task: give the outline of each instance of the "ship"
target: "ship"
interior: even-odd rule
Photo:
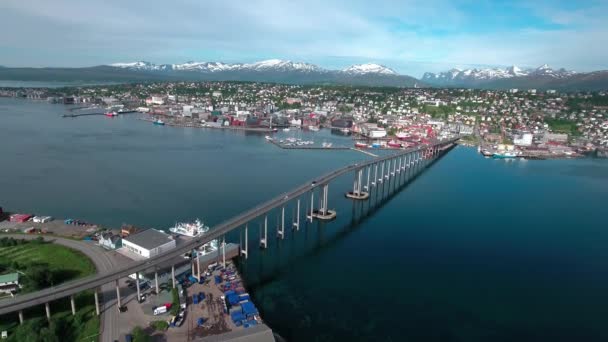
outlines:
[[[408,134],[404,132],[399,132],[395,134],[396,138],[400,140],[404,140],[409,137],[409,134]]]
[[[114,117],[118,115],[118,113],[113,111],[110,111],[103,114],[106,116],[109,117]]]
[[[285,132],[289,132],[290,130],[290,128],[284,128],[283,131]]]
[[[267,135],[265,137],[266,140],[271,141],[273,140],[273,138]]]
[[[355,145],[356,148],[366,148],[369,146],[365,143],[361,142],[356,142]]]
[[[396,148],[401,148],[402,146],[402,144],[396,141],[392,140],[387,143],[387,144],[389,147]]]
[[[165,122],[160,119],[158,119],[152,122],[156,125],[165,125]]]
[[[319,131],[319,128],[315,126],[312,126],[312,125],[307,128],[311,131]]]
[[[177,223],[174,227],[168,228],[171,233],[187,236],[190,237],[195,237],[201,235],[205,233],[209,230],[209,227],[204,225],[198,218],[194,222],[190,223]]]
[[[507,151],[502,153],[498,152],[497,152],[493,154],[493,158],[500,159],[506,159],[513,158],[517,157],[517,154],[515,152]]]

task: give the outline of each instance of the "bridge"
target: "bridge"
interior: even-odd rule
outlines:
[[[244,236],[239,253],[243,258],[248,258],[248,223],[264,216],[264,225],[259,242],[261,248],[266,248],[268,240],[268,214],[275,209],[280,210],[281,218],[277,231],[277,236],[283,239],[285,235],[285,208],[290,202],[295,211],[291,228],[298,230],[300,225],[302,198],[306,195],[305,201],[310,195],[310,205],[305,214],[305,220],[333,220],[338,213],[328,207],[329,184],[332,180],[352,172],[354,176],[352,191],[346,191],[345,196],[355,201],[367,200],[372,189],[393,179],[401,179],[408,170],[412,172],[420,172],[425,168],[417,167],[440,158],[454,147],[458,137],[434,141],[430,144],[402,150],[392,154],[349,165],[316,178],[238,215],[212,228],[208,233],[178,245],[173,249],[149,259],[133,262],[121,267],[105,272],[13,298],[0,301],[0,315],[18,311],[20,321],[23,322],[23,310],[32,306],[45,305],[47,317],[50,319],[49,303],[62,298],[71,297],[72,310],[75,314],[74,295],[86,290],[94,289],[96,312],[100,315],[98,294],[101,286],[114,282],[116,287],[117,301],[117,309],[121,308],[119,279],[135,274],[139,277],[141,272],[151,269],[155,270],[156,286],[158,290],[158,281],[157,272],[160,265],[171,265],[183,255],[213,240],[222,240],[221,248],[225,254],[225,234],[238,229],[244,229]],[[192,260],[193,277],[200,277],[200,259]],[[176,287],[175,270],[172,265],[173,286]],[[318,206],[315,210],[315,192],[318,199]]]

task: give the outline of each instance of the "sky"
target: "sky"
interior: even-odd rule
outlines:
[[[160,64],[193,61],[250,62],[273,58],[312,63],[329,69],[339,69],[358,63],[378,63],[389,67],[400,73],[420,77],[425,72],[444,71],[454,67],[460,68],[505,66],[536,67],[542,64],[579,71],[608,70],[608,1],[582,0],[358,0],[165,0],[0,0],[0,65],[14,67],[36,67],[49,66],[76,67],[142,60]]]

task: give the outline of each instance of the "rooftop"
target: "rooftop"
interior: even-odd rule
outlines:
[[[136,234],[131,235],[123,239],[127,241],[144,248],[150,250],[165,244],[173,240],[169,235],[161,231],[154,229],[147,229],[143,231]]]
[[[8,274],[0,275],[0,284],[18,282],[19,274],[17,273],[12,273]]]

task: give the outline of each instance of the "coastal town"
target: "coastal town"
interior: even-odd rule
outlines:
[[[257,131],[270,134],[278,130],[301,129],[315,131],[323,127],[353,137],[353,146],[358,149],[375,148],[405,148],[427,143],[430,139],[452,135],[461,135],[461,144],[477,146],[482,154],[499,158],[524,157],[538,159],[579,157],[585,155],[605,157],[608,145],[608,95],[604,92],[581,92],[563,93],[552,90],[491,90],[412,88],[379,88],[344,86],[311,86],[234,82],[162,82],[63,88],[0,88],[0,96],[70,105],[75,118],[88,110],[111,116],[134,112],[143,113],[140,118],[161,125]],[[292,141],[286,143],[303,145],[307,142]]]

